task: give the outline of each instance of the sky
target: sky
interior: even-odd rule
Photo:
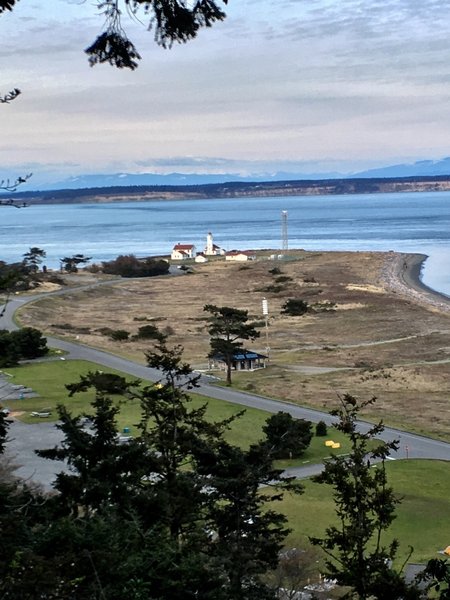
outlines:
[[[136,71],[119,70],[107,65],[90,67],[84,50],[102,29],[103,21],[94,0],[19,0],[14,12],[0,15],[0,94],[18,86],[23,93],[15,102],[0,105],[0,179],[33,171],[33,190],[42,183],[93,173],[232,173],[244,175],[285,171],[299,173],[350,173],[369,168],[426,159],[439,159],[450,155],[450,0],[228,0],[227,20],[199,33],[196,40],[165,50],[156,45],[144,14],[139,20],[123,14],[123,26],[143,57]]]

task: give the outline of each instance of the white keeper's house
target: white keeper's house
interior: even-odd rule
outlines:
[[[171,260],[182,260],[191,259],[195,257],[195,246],[192,244],[184,244],[178,243],[173,247],[171,255]]]

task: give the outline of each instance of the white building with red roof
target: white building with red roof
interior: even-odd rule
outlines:
[[[184,244],[178,243],[173,247],[171,255],[171,260],[183,260],[190,259],[194,258],[195,254],[195,246],[192,244]]]

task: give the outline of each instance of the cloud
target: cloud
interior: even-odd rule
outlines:
[[[23,94],[15,103],[0,107],[0,154],[4,165],[42,162],[84,172],[106,168],[122,171],[126,166],[164,168],[174,167],[240,169],[254,161],[269,165],[283,159],[306,161],[312,157],[325,163],[333,158],[353,163],[359,156],[367,162],[375,158],[395,162],[401,157],[430,158],[449,153],[450,123],[448,112],[450,71],[450,3],[436,0],[391,0],[369,3],[365,0],[233,0],[227,7],[228,19],[222,24],[202,32],[194,42],[165,51],[154,45],[152,32],[124,15],[124,26],[144,57],[137,72],[117,71],[106,65],[90,70],[83,50],[103,26],[93,3],[78,4],[78,0],[49,0],[44,4],[20,4],[10,16],[0,17],[2,88],[21,87]]]

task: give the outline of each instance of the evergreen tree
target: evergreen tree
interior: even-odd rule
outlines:
[[[87,257],[82,254],[76,254],[69,257],[65,257],[60,259],[61,271],[65,271],[68,273],[77,273],[80,266],[85,264],[91,260],[91,257]]]
[[[381,600],[412,599],[419,597],[417,589],[406,585],[401,574],[392,569],[391,564],[397,553],[399,542],[395,539],[387,545],[383,545],[383,535],[394,520],[396,507],[400,501],[395,495],[393,489],[388,485],[385,462],[391,451],[398,448],[398,441],[383,442],[376,439],[384,428],[381,422],[372,426],[365,434],[359,430],[357,420],[360,410],[373,403],[375,399],[360,403],[350,395],[346,394],[341,399],[341,407],[331,413],[339,417],[336,428],[348,436],[351,448],[347,455],[331,457],[325,464],[323,472],[312,479],[319,483],[331,485],[334,491],[335,509],[339,525],[328,527],[324,538],[311,538],[312,543],[321,547],[329,557],[326,564],[329,576],[337,580],[339,584],[351,588],[351,592],[345,597],[364,600],[370,598]]]
[[[18,349],[11,341],[10,331],[5,330],[0,330],[0,368],[8,367],[17,365],[20,358],[20,353],[19,355]]]
[[[418,579],[427,583],[427,589],[432,590],[433,596],[439,599],[437,600],[450,600],[450,563],[448,559],[430,559],[427,564],[425,570],[419,575]]]
[[[58,582],[48,576],[48,590],[62,598],[136,598],[225,600],[274,598],[274,593],[263,581],[265,572],[276,565],[286,530],[286,518],[268,507],[268,503],[281,499],[281,493],[265,493],[260,486],[273,485],[288,489],[299,489],[272,467],[272,458],[263,442],[244,451],[225,442],[224,433],[236,416],[214,424],[206,417],[207,406],[192,407],[189,391],[196,387],[198,379],[181,357],[181,348],[169,349],[163,340],[147,357],[148,365],[161,370],[161,380],[154,385],[142,386],[93,372],[69,387],[71,394],[94,389],[90,429],[63,407],[59,408],[65,439],[60,447],[38,452],[41,456],[65,460],[71,471],[58,474],[55,487],[59,493],[51,502],[53,517],[35,539],[32,555],[21,560],[21,569],[47,560],[50,574],[59,572]],[[139,400],[142,411],[138,437],[127,444],[120,444],[116,420],[119,407],[107,394],[115,390],[120,392],[126,411],[126,402]],[[18,590],[21,584],[16,576],[14,584]]]
[[[289,531],[285,516],[270,508],[271,503],[281,500],[283,494],[280,489],[302,494],[302,486],[291,479],[282,477],[282,471],[273,468],[272,463],[273,458],[267,450],[267,444],[263,442],[253,445],[247,450],[235,447],[223,441],[215,448],[204,448],[199,465],[201,470],[209,474],[209,488],[213,502],[210,526],[213,532],[212,550],[219,558],[226,575],[224,586],[226,598],[230,600],[274,598],[274,593],[264,580],[264,576],[270,570],[276,567],[284,539]]]
[[[46,256],[46,252],[42,249],[37,247],[31,247],[28,252],[24,253],[22,262],[25,267],[31,271],[29,272],[35,273],[39,270],[39,266],[43,260]]]
[[[21,359],[32,359],[44,356],[48,353],[47,340],[38,329],[31,327],[26,327],[9,332],[11,343],[16,349],[18,354]]]
[[[0,457],[4,453],[5,447],[8,437],[8,431],[10,423],[6,413],[0,410]]]
[[[57,501],[63,508],[65,512],[76,516],[80,514],[89,515],[106,507],[114,506],[122,510],[128,507],[134,490],[141,486],[140,478],[142,471],[143,451],[138,441],[132,441],[128,444],[121,444],[116,418],[120,408],[108,395],[107,391],[115,388],[126,394],[137,382],[127,383],[122,377],[120,386],[117,382],[117,376],[98,372],[91,373],[81,378],[80,383],[67,385],[70,395],[91,389],[95,389],[95,397],[92,403],[93,412],[83,416],[73,416],[64,405],[58,406],[60,421],[57,426],[64,434],[64,440],[59,447],[37,451],[38,456],[67,462],[69,469],[58,473],[54,487],[59,493]]]
[[[211,349],[210,356],[219,356],[226,362],[226,379],[227,385],[231,385],[231,373],[234,356],[238,350],[242,349],[243,345],[242,340],[255,340],[260,334],[255,328],[254,323],[248,323],[248,311],[234,308],[226,306],[218,307],[214,305],[204,305],[204,311],[210,313],[208,331],[210,335],[210,343]]]
[[[149,18],[149,29],[153,31],[155,42],[164,48],[169,48],[175,43],[185,43],[195,38],[201,28],[210,27],[218,21],[222,21],[226,16],[220,7],[219,2],[215,0],[201,0],[190,4],[182,0],[160,0],[156,1],[142,0],[97,0],[92,4],[96,6],[104,21],[104,29],[85,51],[88,55],[91,66],[100,63],[108,63],[118,68],[124,68],[135,69],[141,57],[133,43],[128,37],[122,24],[122,12],[135,16],[142,13]],[[12,11],[18,0],[0,0],[0,15],[7,10]],[[221,0],[226,5],[228,0]]]
[[[280,411],[267,419],[263,429],[267,439],[267,443],[274,458],[293,458],[302,456],[310,444],[313,435],[311,422],[301,419],[295,419],[288,413]]]
[[[14,366],[22,359],[33,359],[43,356],[48,353],[47,341],[40,331],[34,328],[26,327],[21,329],[10,332],[6,330],[0,330],[0,367]]]

